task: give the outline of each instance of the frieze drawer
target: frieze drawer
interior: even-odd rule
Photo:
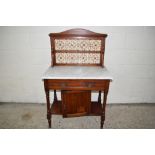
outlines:
[[[83,79],[85,80],[81,79],[77,80],[78,79],[74,80],[70,80],[66,79],[68,80],[54,79],[49,79],[45,80],[45,82],[46,88],[51,89],[69,90],[75,90],[73,89],[84,90],[104,90],[108,88],[109,86],[109,84],[110,80],[97,80]]]

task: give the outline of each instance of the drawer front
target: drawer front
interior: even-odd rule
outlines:
[[[78,80],[80,79],[76,80],[59,80],[47,79],[49,80],[45,80],[45,87],[48,89],[65,90],[105,90],[109,88],[109,84],[110,80],[82,80],[84,79]]]

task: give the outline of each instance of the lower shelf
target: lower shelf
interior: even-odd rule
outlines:
[[[97,102],[91,102],[91,110],[89,114],[86,115],[95,116],[100,116],[102,113],[102,104]],[[51,114],[60,115],[64,114],[62,112],[62,101],[55,101],[51,106]]]

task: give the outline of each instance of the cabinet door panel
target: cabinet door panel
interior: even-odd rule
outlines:
[[[72,117],[86,115],[90,112],[91,96],[91,91],[68,91],[64,90],[66,91],[62,91],[62,104],[63,116],[66,117]]]

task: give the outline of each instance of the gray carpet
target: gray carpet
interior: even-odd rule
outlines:
[[[106,108],[106,120],[104,126],[104,128],[111,129],[140,129],[149,128],[147,129],[155,128],[155,104],[123,104],[125,105],[119,104],[109,104]],[[7,129],[28,129],[26,128],[35,129],[40,129],[44,128],[46,129],[48,128],[48,124],[46,118],[46,105],[44,104],[16,103],[0,103],[0,128]],[[80,129],[96,129],[100,128],[100,117],[94,116],[89,117],[85,116],[84,117],[68,118],[62,118],[62,116],[59,116],[53,115],[52,120],[52,128],[59,129],[73,128]]]

